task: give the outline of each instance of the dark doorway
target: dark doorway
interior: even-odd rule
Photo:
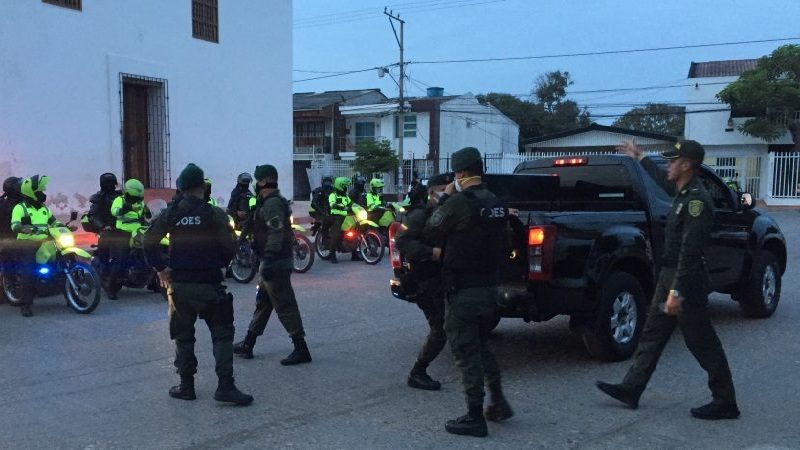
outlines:
[[[310,161],[294,161],[293,166],[294,188],[294,192],[293,199],[297,201],[307,201],[310,199],[311,191],[311,187],[309,181],[307,169],[310,169]]]
[[[140,180],[146,188],[168,188],[171,184],[169,138],[167,80],[128,74],[120,74],[120,96],[123,173],[125,180],[135,178]]]
[[[134,178],[138,179],[146,186],[150,186],[148,151],[148,121],[147,117],[148,107],[148,95],[146,86],[125,82],[123,86],[123,156],[124,178],[129,179]]]

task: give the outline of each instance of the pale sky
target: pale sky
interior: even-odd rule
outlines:
[[[331,72],[359,70],[398,62],[398,47],[387,18],[381,14],[385,5],[395,9],[405,20],[406,61],[422,61],[563,54],[800,37],[800,0],[678,0],[662,1],[640,0],[433,0],[295,0],[294,5],[294,80],[326,75],[297,70]],[[422,96],[425,85],[441,86],[450,94],[499,92],[528,94],[537,75],[550,70],[568,70],[575,81],[571,91],[644,87],[685,83],[691,61],[755,58],[767,54],[782,43],[800,43],[796,41],[763,43],[615,55],[568,57],[519,61],[424,65],[409,64],[406,71],[413,81],[408,88],[409,95]],[[609,104],[624,105],[650,101],[684,102],[683,89],[667,88],[660,90],[572,94],[571,98],[583,105],[590,105],[593,114],[621,114],[630,107],[609,108]],[[294,92],[371,88],[380,88],[388,96],[397,96],[397,87],[390,77],[379,78],[374,70],[367,72],[294,84]],[[597,119],[603,124],[614,119]]]

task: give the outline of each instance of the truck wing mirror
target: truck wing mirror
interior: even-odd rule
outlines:
[[[742,193],[740,196],[740,202],[742,209],[747,210],[751,209],[755,207],[755,202],[751,194],[749,193]]]

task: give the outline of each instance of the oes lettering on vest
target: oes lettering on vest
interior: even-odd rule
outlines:
[[[499,207],[493,208],[485,209],[487,208],[481,208],[481,216],[491,218],[502,218],[506,216],[505,208]]]
[[[201,217],[199,216],[195,216],[191,217],[184,217],[179,220],[175,225],[177,226],[180,225],[186,226],[187,225],[200,225],[201,223]]]

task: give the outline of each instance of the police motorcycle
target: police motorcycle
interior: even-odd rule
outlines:
[[[36,253],[35,297],[44,297],[62,294],[66,300],[68,306],[77,313],[88,314],[95,310],[100,300],[100,278],[90,262],[91,254],[76,246],[73,232],[76,228],[72,224],[78,217],[77,212],[72,211],[69,222],[63,226],[52,226],[45,229],[40,228],[34,232],[40,231],[47,234],[48,238],[42,241]],[[11,305],[18,306],[22,304],[22,276],[18,271],[6,270],[1,276],[3,294]]]
[[[294,232],[294,238],[292,251],[294,264],[293,269],[295,273],[306,273],[311,267],[315,260],[315,251],[312,247],[312,242],[306,235],[307,231],[306,228],[299,224],[295,224],[293,216],[291,218],[292,228]]]
[[[402,216],[405,212],[405,206],[408,205],[403,202],[391,202],[381,206],[375,207],[370,213],[370,218],[377,223],[384,245],[388,245],[389,239],[389,229],[394,222],[399,221]]]
[[[383,240],[380,235],[378,224],[373,221],[369,220],[367,211],[358,204],[353,203],[351,209],[353,214],[347,216],[343,222],[341,228],[343,235],[337,252],[348,253],[357,252],[362,260],[369,265],[374,265],[379,263],[383,257],[385,251]],[[330,259],[331,255],[329,234],[322,231],[324,227],[315,223],[315,227],[311,229],[315,237],[314,243],[317,254],[324,260]]]

